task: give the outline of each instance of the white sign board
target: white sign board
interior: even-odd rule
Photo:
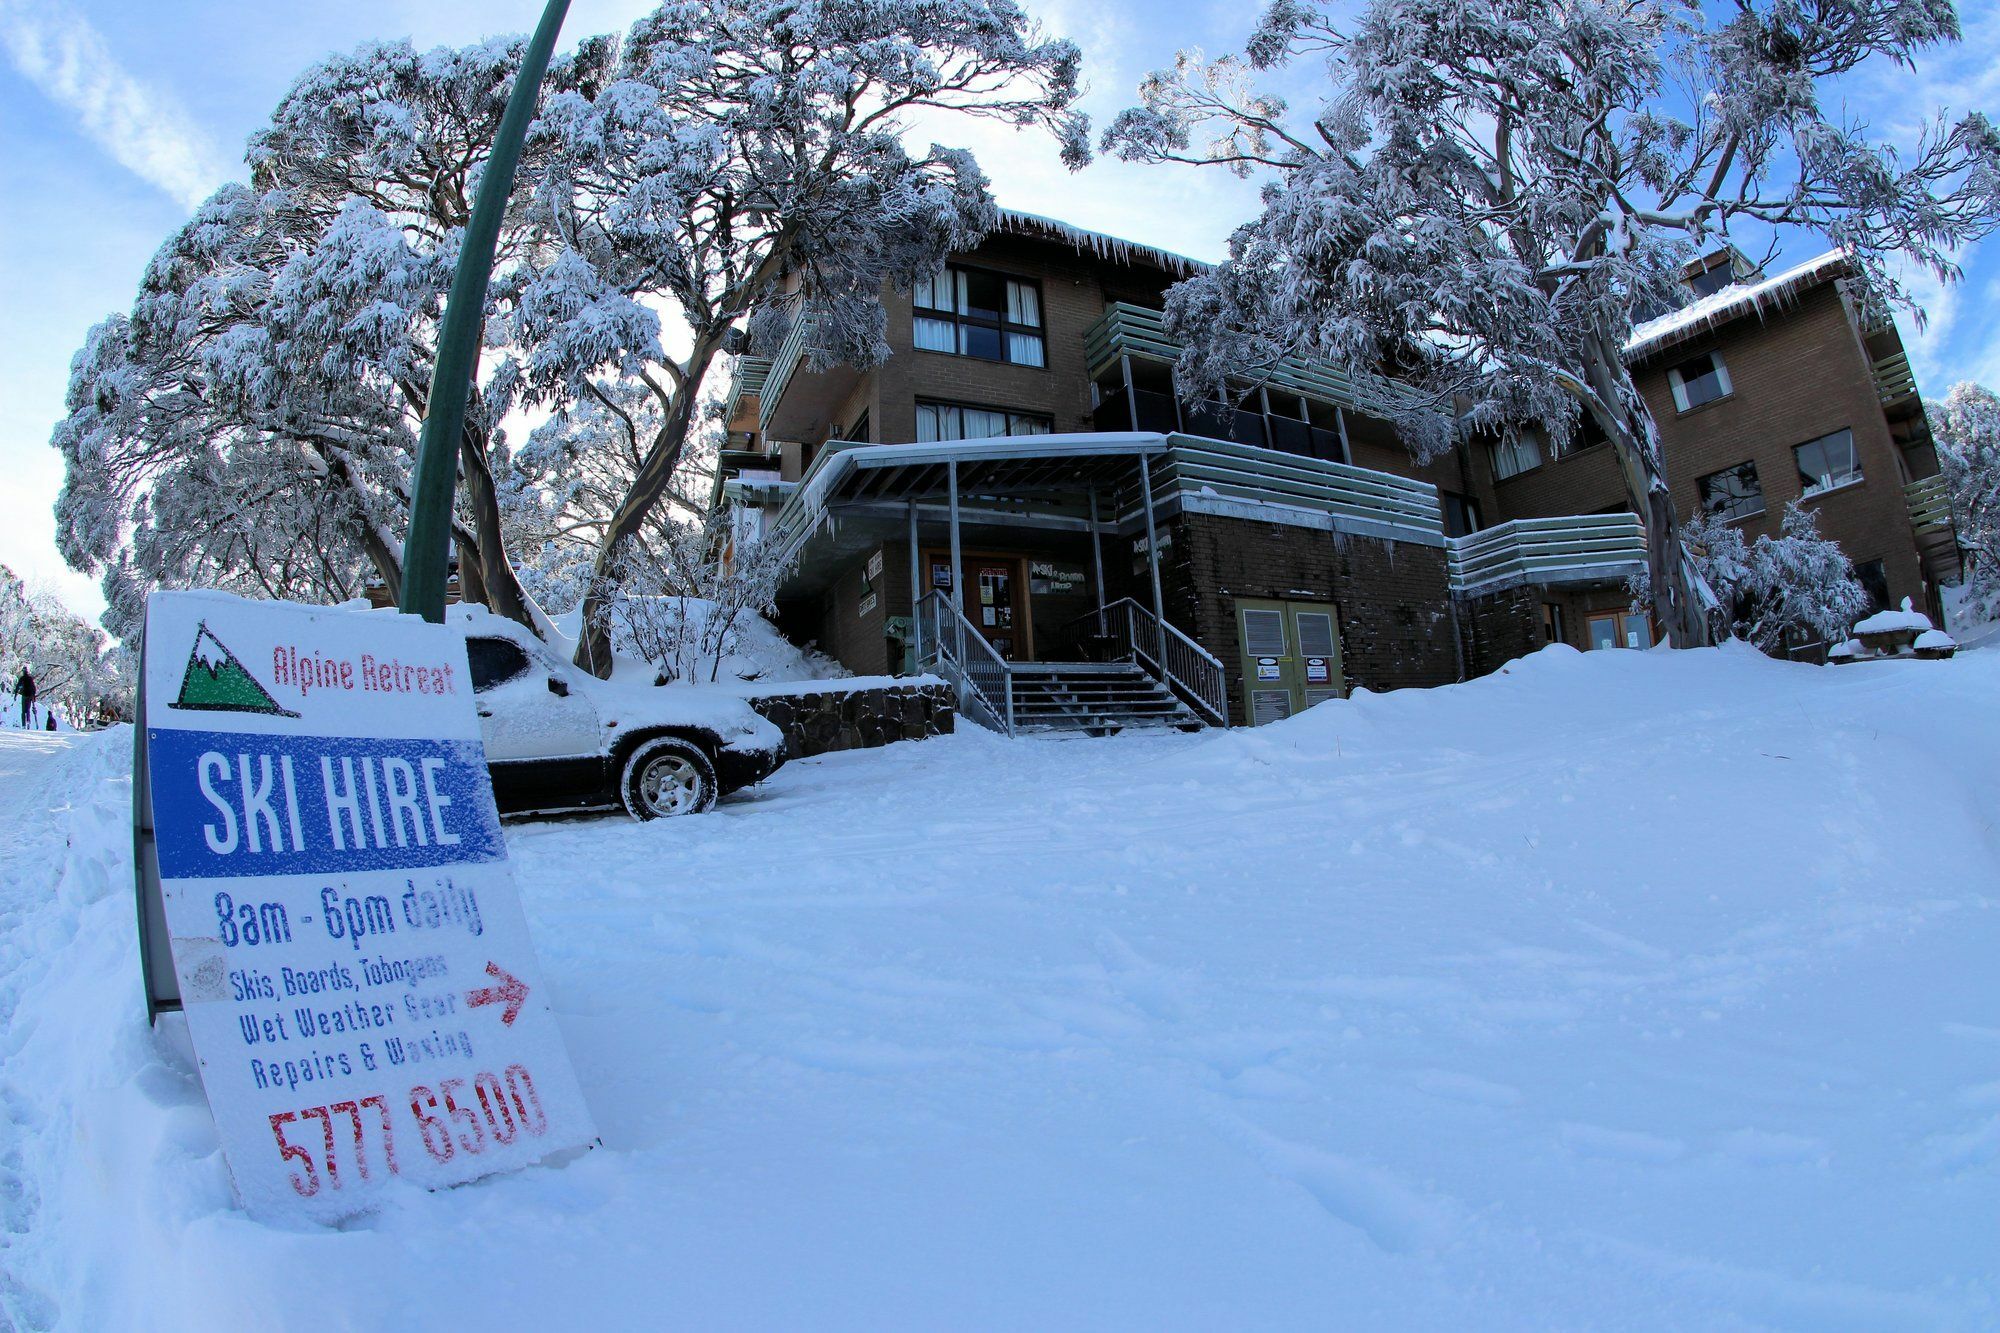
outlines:
[[[530,1164],[558,1150],[590,1144],[596,1136],[551,1011],[508,865],[473,704],[463,637],[414,617],[253,602],[218,593],[154,593],[147,606],[144,740],[164,913],[183,1008],[228,1163],[245,1207],[258,1216],[331,1220],[361,1212],[396,1178],[435,1188]]]

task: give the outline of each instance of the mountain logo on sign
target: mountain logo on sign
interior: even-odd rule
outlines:
[[[296,718],[301,714],[281,706],[202,621],[199,627],[177,698],[170,707],[194,711],[227,711],[257,713]]]

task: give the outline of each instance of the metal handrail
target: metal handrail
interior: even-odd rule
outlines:
[[[966,618],[953,599],[934,589],[918,601],[914,618],[919,669],[936,669],[957,687],[960,713],[983,718],[984,724],[1010,737],[1015,734],[1014,668]]]
[[[1128,597],[1073,619],[1060,632],[1065,642],[1076,642],[1080,626],[1094,622],[1099,636],[1110,641],[1114,655],[1134,661],[1216,725],[1228,725],[1226,672],[1221,662],[1179,628],[1156,617],[1151,610]]]

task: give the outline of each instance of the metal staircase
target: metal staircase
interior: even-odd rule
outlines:
[[[1001,657],[943,593],[931,592],[918,603],[914,619],[918,665],[955,686],[960,714],[1009,736],[1029,732],[1075,732],[1102,736],[1133,728],[1195,730],[1228,722],[1222,665],[1174,627],[1162,625],[1148,612],[1128,600],[1091,616],[1095,642],[1109,660],[1090,662],[1012,662]]]

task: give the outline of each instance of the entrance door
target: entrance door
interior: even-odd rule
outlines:
[[[965,576],[957,582],[962,591],[960,607],[967,620],[977,628],[1004,660],[1026,659],[1032,657],[1032,640],[1027,611],[1027,591],[1022,557],[988,553],[964,552]],[[952,584],[949,550],[928,550],[924,557],[931,590],[948,590]]]
[[[1652,646],[1653,638],[1650,622],[1647,614],[1628,611],[1614,611],[1593,614],[1588,617],[1589,649],[1627,648],[1644,649]]]
[[[1327,699],[1343,697],[1344,688],[1340,662],[1337,608],[1329,603],[1240,598],[1236,600],[1246,716],[1252,726],[1281,720]]]

